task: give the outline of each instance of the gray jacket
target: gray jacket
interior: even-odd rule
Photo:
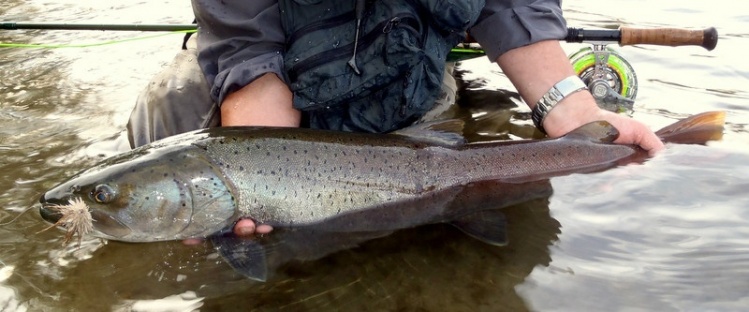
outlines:
[[[280,19],[280,14],[276,0],[254,0],[250,1],[230,0],[191,0],[199,26],[198,46],[200,66],[209,84],[213,100],[220,104],[226,95],[248,84],[258,77],[266,73],[275,73],[284,80],[282,51],[284,51],[285,38]],[[479,42],[492,62],[507,50],[544,40],[561,40],[567,35],[566,22],[562,15],[560,0],[487,0],[479,18],[470,30],[471,35]]]

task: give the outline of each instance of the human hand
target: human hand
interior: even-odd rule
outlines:
[[[273,230],[272,226],[265,224],[256,224],[254,220],[250,219],[240,219],[234,226],[234,231],[235,235],[242,237],[243,236],[250,236],[256,234],[265,234],[269,233]]]
[[[261,224],[257,225],[252,219],[240,219],[234,226],[233,231],[235,235],[242,237],[247,237],[258,234],[268,234],[273,230],[272,226],[265,224]],[[182,241],[184,245],[198,245],[203,243],[204,239],[198,238],[189,238]]]
[[[577,92],[556,105],[548,114],[544,120],[544,128],[549,136],[554,138],[562,136],[582,125],[596,121],[607,121],[619,131],[619,136],[614,142],[618,144],[629,144],[639,146],[645,150],[652,156],[664,148],[664,143],[656,136],[652,130],[642,123],[626,116],[601,109],[595,103],[595,101],[588,92]]]
[[[569,59],[557,40],[545,40],[510,50],[498,57],[496,61],[527,103],[536,103],[549,88],[566,77],[576,74],[570,63]],[[600,109],[589,91],[582,91],[570,94],[551,109],[544,120],[543,126],[549,136],[553,138],[560,137],[581,126],[590,122],[604,120],[613,125],[620,133],[615,143],[636,145],[646,150],[653,155],[663,148],[663,144],[653,131],[643,124],[630,118]]]

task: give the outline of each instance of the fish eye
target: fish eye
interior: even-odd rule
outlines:
[[[93,199],[98,203],[108,203],[115,199],[115,195],[116,195],[114,191],[110,186],[101,184],[95,187],[91,195],[92,195]]]

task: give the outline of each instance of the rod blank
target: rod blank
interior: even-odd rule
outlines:
[[[5,22],[0,24],[0,29],[8,30],[31,29],[56,30],[89,30],[112,31],[188,31],[197,29],[197,24],[84,24],[62,23],[27,23]]]

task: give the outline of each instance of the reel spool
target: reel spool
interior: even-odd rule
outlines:
[[[618,113],[622,113],[631,116],[633,112],[633,107],[637,92],[637,78],[633,68],[621,55],[614,50],[604,45],[593,45],[593,47],[586,47],[569,56],[572,65],[576,73],[588,87],[601,108]]]

